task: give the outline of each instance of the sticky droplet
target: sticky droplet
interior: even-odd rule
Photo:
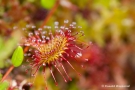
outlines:
[[[89,61],[89,59],[85,59],[85,61]]]
[[[44,64],[43,62],[43,66],[46,66],[45,62]]]
[[[55,21],[54,23],[55,25],[59,25],[59,22]]]
[[[68,20],[64,20],[64,23],[68,23],[70,21]]]
[[[76,58],[80,58],[82,55],[82,53],[80,52],[75,55]]]

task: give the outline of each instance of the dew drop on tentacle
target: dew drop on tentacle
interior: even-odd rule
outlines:
[[[78,53],[76,53],[75,58],[79,58],[82,57],[82,53],[80,52]]]
[[[31,53],[28,53],[27,56],[31,56]]]
[[[57,30],[59,27],[57,26],[53,27]]]
[[[58,86],[57,82],[53,73],[52,68],[53,67],[49,66],[50,71],[53,78],[55,82],[55,85]]]
[[[75,29],[76,27],[76,22],[72,22],[72,28]]]
[[[69,23],[69,20],[64,20],[65,25],[66,24]]]
[[[56,21],[55,20],[54,25],[58,26],[60,24],[58,23],[60,22]]]
[[[34,31],[34,34],[37,36],[39,36],[39,32],[38,31]]]
[[[35,29],[37,27],[33,25],[33,26],[30,27],[33,29]]]
[[[81,65],[82,68],[86,68],[85,63],[89,61],[89,59],[88,58],[84,58],[86,59],[82,59],[84,60],[82,64]]]
[[[51,26],[47,26],[47,29],[50,30],[51,30]]]
[[[32,50],[32,48],[31,48],[27,51],[31,52]]]
[[[37,42],[40,43],[43,41],[39,38],[38,40],[37,38]]]
[[[19,27],[15,26],[14,25],[13,30],[15,30]]]
[[[81,29],[82,27],[83,26],[79,26],[77,27]]]
[[[69,27],[72,28],[73,26],[73,24],[70,24]]]
[[[54,66],[56,68],[63,78],[66,83],[67,81],[64,76],[59,69],[55,63]]]
[[[60,26],[60,29],[64,30],[65,27],[64,26]]]
[[[34,76],[35,76],[38,71],[40,67],[40,65],[38,66],[37,67],[33,74],[31,75]]]
[[[25,46],[29,46],[31,45],[27,43],[25,44],[23,45]]]
[[[22,28],[23,31],[27,30],[25,29],[27,28]]]
[[[43,25],[43,29],[47,29],[47,28],[46,24],[44,27]]]
[[[47,36],[46,39],[47,43],[50,39],[50,37]]]
[[[61,62],[60,64],[61,66],[67,76],[70,81],[72,81],[72,80],[67,73],[63,65],[62,64]]]
[[[60,67],[60,61],[59,63],[60,59],[56,60],[55,62],[58,67]]]
[[[44,40],[45,41],[46,36],[42,35],[41,38],[42,36],[42,42]]]
[[[28,32],[26,28],[22,28],[23,33],[25,34],[29,33]]]
[[[81,67],[84,68],[84,65],[82,63]]]
[[[26,62],[30,62],[30,60],[28,59],[26,59]]]
[[[43,31],[42,30],[41,35],[42,40],[45,40],[47,32],[48,31]]]
[[[46,66],[46,63],[43,63],[43,66]]]
[[[71,35],[74,37],[78,35],[79,33],[80,32],[75,32],[75,34]]]
[[[38,28],[38,31],[42,31],[42,28]]]
[[[26,58],[27,54],[27,53],[25,53],[24,55]]]
[[[21,65],[22,68],[25,68],[25,65]]]
[[[69,65],[78,75],[79,76],[80,76],[80,72],[79,74],[75,69],[70,63],[68,60],[63,57],[62,57]]]
[[[75,27],[76,23],[76,22],[72,22],[72,23]]]
[[[65,32],[61,29],[56,31],[58,32],[58,35],[66,37],[65,36]]]
[[[87,68],[85,67],[85,63],[84,61],[81,65],[82,68]]]
[[[27,23],[26,28],[30,28],[30,25],[28,24]]]
[[[83,36],[84,36],[84,32],[82,31],[80,31],[80,33],[79,31],[77,35],[76,33],[76,39],[78,39]]]
[[[86,59],[83,60],[88,61],[90,60],[86,58]]]
[[[70,32],[69,29],[70,28],[65,27],[65,31],[66,29],[69,33]]]
[[[85,48],[82,49],[84,50],[90,47],[90,44],[84,42],[79,40],[76,41],[79,42],[81,46]],[[86,47],[84,47],[84,46],[85,46]]]
[[[32,43],[35,43],[36,41],[36,39],[32,39]]]

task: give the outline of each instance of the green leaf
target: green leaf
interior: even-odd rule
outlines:
[[[7,89],[9,85],[10,84],[6,81],[5,81],[1,83],[0,84],[0,90],[7,90]]]
[[[57,0],[41,0],[41,6],[45,8],[46,9],[51,9],[54,5],[56,1]]]
[[[23,50],[21,46],[18,46],[16,50],[14,52],[11,60],[13,65],[16,67],[20,66],[22,62],[24,57],[23,52]]]

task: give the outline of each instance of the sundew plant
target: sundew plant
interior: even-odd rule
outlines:
[[[9,70],[2,79],[1,81],[3,82],[6,77],[11,71],[14,67],[17,67],[21,65],[24,57],[25,57],[24,61],[26,61],[30,67],[32,69],[26,72],[30,72],[31,76],[32,77],[36,77],[37,74],[40,68],[42,68],[42,72],[45,78],[46,73],[45,75],[46,68],[50,68],[50,72],[55,82],[56,87],[58,84],[56,80],[55,76],[53,72],[53,68],[55,68],[60,74],[64,80],[65,82],[70,81],[72,81],[72,79],[68,74],[62,62],[66,62],[77,74],[79,77],[80,75],[80,74],[72,65],[69,60],[69,59],[78,60],[81,56],[82,58],[82,51],[85,49],[89,48],[88,44],[85,43],[79,40],[80,37],[84,36],[84,32],[83,31],[71,32],[75,29],[81,29],[82,27],[76,25],[76,22],[72,22],[71,25],[68,20],[65,20],[63,26],[59,26],[59,22],[54,22],[54,26],[53,30],[51,26],[43,26],[43,28],[36,28],[36,26],[30,25],[26,25],[26,27],[22,28],[23,33],[26,34],[26,37],[22,37],[21,39],[21,43],[19,43],[20,46],[15,50],[13,55],[12,58],[12,62],[13,66],[11,66]],[[28,85],[32,86],[33,82],[34,84],[34,79],[31,83],[29,82],[28,81]],[[59,68],[60,68],[64,71],[65,75],[63,75],[63,74]],[[45,89],[48,90],[48,89],[47,85]],[[14,27],[15,30],[18,27]],[[88,61],[87,57],[85,60]],[[68,81],[66,78],[67,75]],[[16,87],[13,88],[17,88],[17,85]]]
[[[84,46],[86,50],[87,47],[88,49],[88,45],[85,44],[78,39],[83,36],[85,36],[84,35],[83,31],[77,32],[72,32],[74,28],[75,29],[79,29],[82,27],[76,25],[76,22],[72,22],[71,24],[68,24],[68,20],[65,20],[63,26],[59,26],[59,22],[54,22],[54,32],[51,31],[53,31],[51,26],[45,26],[42,28],[40,28],[36,29],[36,26],[33,26],[27,25],[26,28],[22,28],[22,30],[26,32],[29,29],[34,32],[28,32],[27,35],[28,36],[21,39],[25,41],[22,44],[22,46],[26,46],[23,48],[28,50],[25,50],[25,52],[24,56],[26,56],[27,60],[27,61],[32,69],[34,70],[30,75],[35,76],[36,76],[38,70],[42,67],[43,69],[43,73],[45,76],[45,71],[46,67],[49,67],[50,71],[51,74],[57,86],[57,82],[53,73],[53,72],[52,68],[54,67],[60,73],[66,83],[67,81],[65,77],[62,73],[59,68],[62,68],[64,72],[70,81],[72,81],[72,80],[65,69],[62,63],[63,61],[67,62],[70,67],[79,75],[80,75],[70,63],[68,59],[73,58],[71,59],[76,60],[81,57],[82,57],[82,53]]]
[[[135,22],[135,0],[0,0],[0,90],[134,90],[135,88]]]

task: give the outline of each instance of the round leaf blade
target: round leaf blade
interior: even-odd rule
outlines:
[[[12,56],[12,59],[11,60],[13,65],[16,67],[20,66],[23,60],[24,56],[23,50],[21,46],[18,46],[16,50],[14,52]]]

